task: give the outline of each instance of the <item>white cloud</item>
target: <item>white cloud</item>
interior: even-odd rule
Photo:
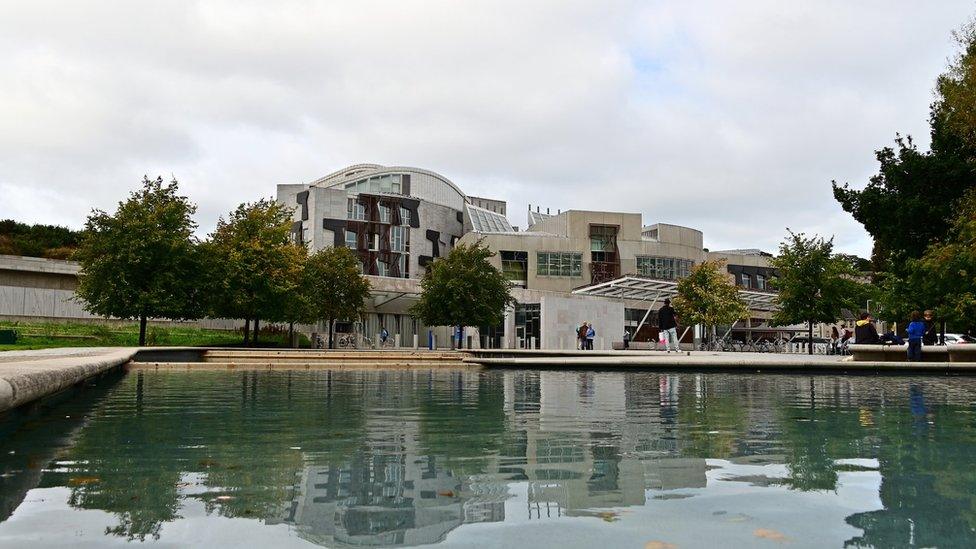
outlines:
[[[553,207],[641,211],[646,222],[665,221],[702,228],[709,247],[775,247],[786,229],[837,235],[838,248],[867,255],[871,244],[861,228],[832,201],[830,179],[862,184],[875,169],[872,150],[890,143],[896,130],[927,139],[927,108],[934,79],[953,50],[948,33],[969,17],[973,3],[849,2],[383,2],[327,3],[310,1],[275,3],[221,2],[0,3],[0,217],[80,226],[90,207],[110,208],[145,175],[175,175],[200,207],[198,216],[203,232],[239,202],[273,194],[276,183],[306,181],[357,161],[414,165],[440,171],[471,193],[508,199],[514,224],[523,225],[526,203]]]

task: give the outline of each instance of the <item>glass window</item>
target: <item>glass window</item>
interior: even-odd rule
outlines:
[[[521,251],[500,251],[502,270],[507,279],[520,286],[525,286],[527,281],[527,252]]]
[[[345,229],[345,243],[346,247],[354,250],[358,248],[357,239],[357,234],[354,230]]]
[[[355,220],[366,220],[366,209],[365,205],[360,203],[354,198],[349,198],[347,204],[347,218]]]
[[[765,276],[761,274],[757,274],[756,277],[756,285],[757,289],[762,290],[766,290],[766,280]]]
[[[405,252],[406,233],[407,229],[401,226],[392,226],[390,234],[390,241],[391,251],[398,252]]]
[[[384,261],[377,261],[377,274],[380,276],[390,276],[390,271],[388,263]]]
[[[408,278],[409,276],[406,260],[408,256],[405,254],[400,254],[397,260],[399,265],[399,270],[401,278]]]
[[[406,208],[401,206],[399,209],[400,215],[400,221],[401,225],[406,226],[410,225],[410,211]]]
[[[577,277],[582,276],[582,254],[577,252],[537,252],[537,275],[544,276]]]
[[[379,218],[380,222],[387,223],[391,223],[391,210],[389,206],[383,205],[379,205]]]
[[[744,273],[741,275],[742,285],[745,288],[751,288],[751,276],[747,274]]]
[[[687,259],[651,256],[636,256],[637,270],[639,274],[653,278],[669,280],[674,280],[687,276],[690,272],[693,262]]]

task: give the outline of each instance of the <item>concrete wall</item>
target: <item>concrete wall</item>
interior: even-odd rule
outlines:
[[[575,330],[585,321],[593,325],[597,336],[594,341],[594,349],[611,349],[612,342],[621,340],[624,332],[624,303],[618,300],[570,295],[545,294],[540,300],[541,318],[541,328],[540,333],[542,349],[572,349],[576,347]]]

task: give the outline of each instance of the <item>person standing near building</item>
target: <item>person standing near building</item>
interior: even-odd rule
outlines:
[[[578,349],[581,350],[586,350],[586,337],[588,330],[587,322],[583,322],[581,326],[577,329]]]
[[[595,338],[596,334],[595,330],[592,325],[593,324],[588,324],[588,329],[586,335],[586,350],[593,350],[593,342]]]
[[[907,328],[908,344],[908,361],[921,361],[922,357],[922,340],[926,330],[926,325],[921,319],[921,313],[918,311],[913,311],[910,318],[911,320]]]
[[[658,326],[660,331],[664,334],[667,352],[670,353],[673,344],[676,352],[680,352],[680,347],[677,334],[677,323],[678,319],[671,305],[670,299],[665,299],[663,307],[658,311]]]

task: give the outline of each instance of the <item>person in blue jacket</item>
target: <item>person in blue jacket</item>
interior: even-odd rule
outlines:
[[[911,320],[907,328],[908,342],[908,361],[921,361],[922,355],[922,339],[926,331],[926,325],[921,319],[921,313],[918,311],[913,311],[910,316]]]

